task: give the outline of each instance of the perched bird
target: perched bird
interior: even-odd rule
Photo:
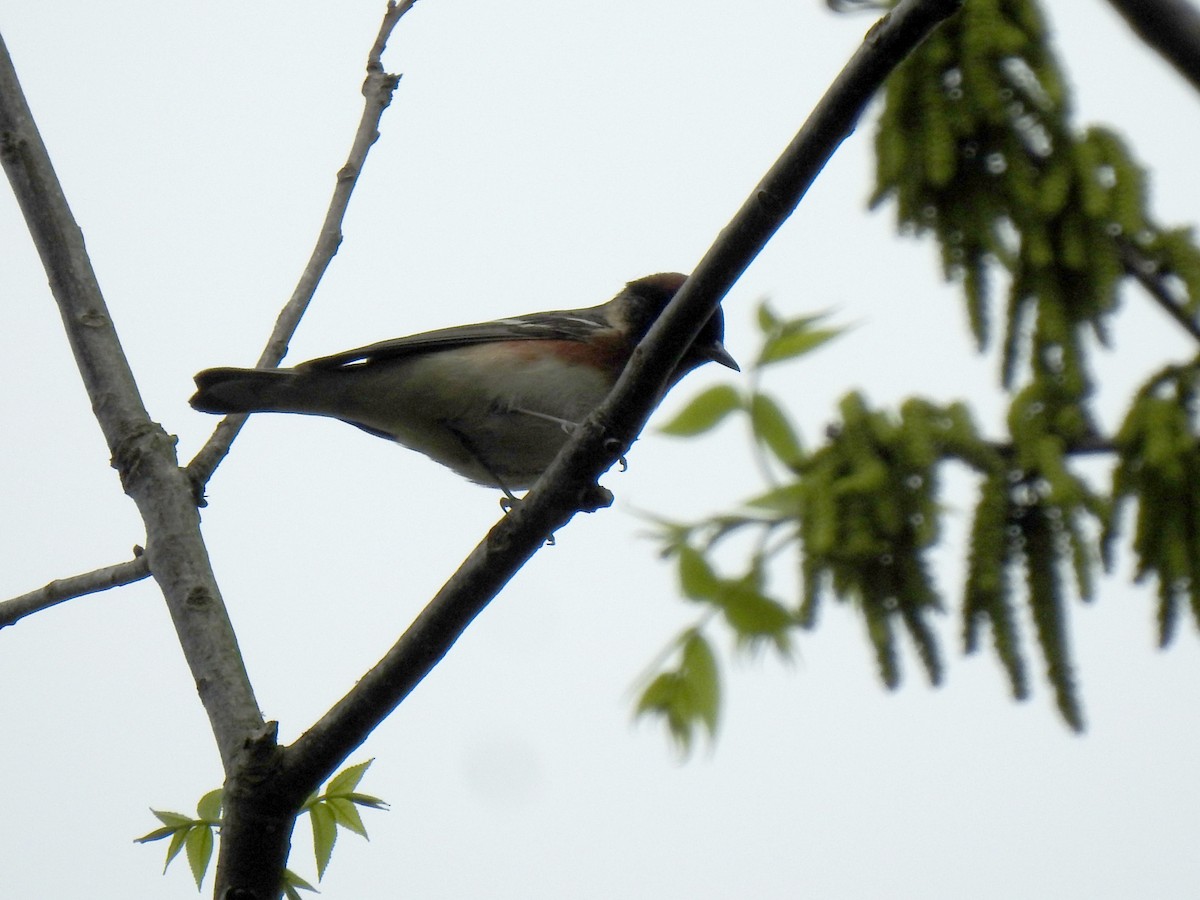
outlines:
[[[478,484],[502,488],[506,494],[532,486],[566,442],[573,427],[584,420],[611,390],[636,346],[686,279],[681,273],[660,273],[631,281],[612,301],[590,308],[539,313],[443,329],[385,341],[283,369],[211,368],[194,376],[198,390],[189,402],[196,410],[212,413],[288,412],[333,417],[416,450]],[[718,307],[672,373],[667,390],[691,370],[712,360],[738,371],[737,364],[723,346],[723,315]]]

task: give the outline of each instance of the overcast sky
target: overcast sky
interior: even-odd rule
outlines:
[[[636,512],[689,519],[758,490],[743,431],[732,426],[702,444],[646,434],[606,484],[618,496],[614,510],[578,518],[522,571],[434,672],[351,760],[377,759],[361,788],[391,802],[391,812],[364,814],[372,843],[344,836],[322,886],[324,897],[495,898],[1181,898],[1195,896],[1200,806],[1198,644],[1190,621],[1170,651],[1156,652],[1152,594],[1129,584],[1127,558],[1090,607],[1072,603],[1072,636],[1090,730],[1076,738],[1060,722],[1041,681],[1031,702],[1015,704],[992,657],[961,658],[956,617],[942,620],[949,684],[930,690],[910,657],[899,693],[880,688],[862,627],[849,609],[827,606],[818,631],[799,637],[796,663],[733,660],[718,629],[728,693],[718,744],[681,765],[656,725],[631,725],[632,686],[646,665],[692,617]],[[433,327],[605,301],[632,277],[693,266],[856,47],[871,18],[834,16],[815,0],[726,3],[423,0],[398,28],[384,62],[404,76],[345,223],[345,241],[291,347],[294,361]],[[216,422],[187,408],[193,373],[209,365],[251,365],[309,253],[359,114],[363,65],[382,2],[0,3],[0,25],[88,246],[147,406],[190,460]],[[414,454],[335,422],[267,415],[252,419],[211,484],[203,528],[263,711],[291,741],[373,664],[498,516],[497,497]],[[0,832],[0,893],[7,897],[194,898],[184,860],[160,876],[164,846],[131,843],[156,825],[147,807],[185,811],[222,779],[211,735],[159,594],[149,582],[68,603],[0,632],[0,756],[7,806]],[[746,360],[754,353],[753,304],[764,294],[789,315],[830,308],[853,332],[770,380],[814,442],[841,394],[856,387],[880,404],[911,394],[972,400],[990,426],[1003,416],[994,360],[972,356],[957,295],[940,283],[929,243],[894,238],[891,209],[867,213],[872,125],[868,118],[726,301],[729,350]],[[0,345],[8,387],[0,396],[8,437],[0,443],[0,596],[126,558],[145,534],[112,469],[15,202],[0,198]],[[1105,3],[1049,2],[1082,121],[1114,123],[1153,172],[1153,210],[1163,223],[1192,222],[1199,202],[1200,99],[1125,30]],[[1130,290],[1114,350],[1101,361],[1102,415],[1111,426],[1131,385],[1155,363],[1189,352],[1155,308]],[[952,526],[938,555],[941,584],[954,597],[969,494],[948,495]],[[709,367],[676,390],[657,419],[729,372]],[[300,825],[291,867],[312,877],[307,824]]]

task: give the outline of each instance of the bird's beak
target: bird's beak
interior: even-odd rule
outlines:
[[[717,341],[705,348],[705,353],[710,360],[718,363],[731,369],[736,372],[740,372],[740,367],[729,353],[721,342]]]

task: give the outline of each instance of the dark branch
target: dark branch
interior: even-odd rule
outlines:
[[[136,582],[150,576],[149,566],[144,554],[139,553],[134,559],[82,574],[52,581],[39,589],[0,603],[0,629],[14,624],[22,618],[68,600]]]
[[[341,228],[351,197],[371,147],[379,137],[379,123],[402,76],[385,73],[381,58],[389,36],[401,17],[413,7],[418,0],[403,0],[399,3],[390,2],[368,58],[367,75],[362,88],[365,103],[347,160],[338,173],[334,191],[314,249],[289,300],[277,318],[275,326],[257,362],[256,367],[272,367],[278,365],[325,272],[336,254],[342,240]],[[197,497],[202,495],[204,486],[225,456],[247,418],[244,414],[223,418],[209,440],[188,465],[188,472],[196,486]]]
[[[264,727],[199,531],[199,522],[190,484],[176,461],[174,441],[148,416],[101,293],[83,241],[25,99],[6,47],[0,40],[0,158],[44,266],[82,379],[125,491],[133,498],[146,525],[146,562],[162,590],[178,636],[207,713],[225,766],[232,768],[248,735]]]
[[[1187,0],[1109,0],[1110,4],[1122,15],[1136,33],[1200,91],[1200,12]]]
[[[1185,305],[1178,299],[1158,272],[1153,262],[1142,256],[1133,244],[1127,241],[1118,241],[1118,248],[1126,271],[1137,280],[1157,304],[1196,340],[1200,342],[1200,323],[1187,309]]]
[[[282,791],[300,799],[313,789],[404,699],[446,653],[468,625],[552,533],[568,522],[577,511],[607,505],[596,499],[596,478],[623,454],[644,425],[669,374],[722,297],[796,207],[809,186],[853,127],[886,76],[940,21],[956,12],[962,0],[904,0],[874,28],[790,145],[720,236],[642,343],[611,394],[579,429],[524,501],[494,527],[388,653],[369,673],[313,727],[285,750]]]

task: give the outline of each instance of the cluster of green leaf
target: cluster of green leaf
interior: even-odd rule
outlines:
[[[1132,544],[1137,560],[1136,578],[1139,582],[1154,574],[1157,580],[1159,603],[1158,615],[1160,645],[1167,645],[1175,633],[1181,605],[1189,602],[1195,621],[1200,624],[1200,456],[1197,395],[1200,384],[1200,368],[1167,366],[1140,391],[1115,439],[1120,452],[1113,485],[1113,499],[1117,508],[1103,534],[1103,545],[1109,554],[1116,536],[1117,512],[1130,498],[1137,501],[1138,515]]]
[[[194,818],[185,814],[169,811],[151,810],[155,817],[162,823],[161,827],[137,839],[137,843],[147,843],[170,838],[164,868],[164,874],[171,863],[186,846],[190,868],[199,890],[209,865],[215,844],[215,834],[221,823],[223,789],[216,789],[205,794],[197,804],[197,814]]]
[[[810,628],[816,623],[819,604],[829,587],[838,598],[853,600],[863,615],[883,682],[894,689],[900,682],[896,634],[899,628],[913,640],[931,683],[941,683],[942,663],[927,615],[942,608],[926,554],[938,540],[937,466],[955,444],[969,447],[968,452],[981,456],[986,452],[963,408],[942,410],[925,401],[911,400],[897,417],[868,408],[862,397],[853,392],[841,401],[841,421],[829,434],[829,441],[796,467],[797,480],[751,502],[773,507],[777,514],[794,519],[801,553],[802,594],[798,621]]]
[[[664,721],[672,738],[685,754],[689,751],[700,728],[705,730],[710,738],[714,736],[718,725],[720,701],[720,681],[715,652],[699,628],[690,628],[678,638],[679,662],[675,668],[658,673],[645,687],[637,705],[637,715],[656,715]]]
[[[933,234],[940,244],[946,277],[961,280],[975,336],[982,350],[988,343],[987,287],[991,273],[1003,273],[1008,282],[1001,382],[1012,391],[1022,379],[1029,384],[1014,397],[1009,422],[1017,478],[1036,486],[1040,477],[1050,486],[1049,507],[1065,496],[1074,503],[1081,489],[1068,471],[1070,454],[1104,448],[1115,452],[1117,468],[1110,501],[1137,500],[1135,550],[1139,578],[1158,577],[1162,643],[1167,643],[1185,596],[1200,621],[1200,584],[1195,577],[1200,551],[1191,487],[1179,476],[1196,473],[1197,433],[1193,398],[1195,365],[1170,366],[1135,394],[1119,434],[1109,443],[1096,433],[1089,410],[1093,390],[1087,334],[1106,342],[1121,286],[1134,275],[1190,335],[1200,338],[1200,254],[1190,229],[1157,227],[1148,208],[1144,174],[1120,138],[1103,128],[1076,129],[1072,124],[1069,97],[1035,0],[971,0],[898,69],[888,84],[877,136],[877,184],[872,203],[894,198],[901,230]],[[1053,538],[1071,542],[1081,594],[1089,595],[1092,565],[1075,516],[1063,514],[1049,520]],[[1120,521],[1096,497],[1082,504],[1105,524],[1101,549],[1110,560]],[[991,588],[980,593],[978,579],[967,583],[967,604],[985,601]],[[1056,572],[1047,568],[1026,586],[1035,597]],[[1034,620],[1040,629],[1053,623],[1039,600],[1034,602]],[[1015,685],[1023,682],[1014,655],[1001,650]],[[1029,375],[1020,379],[1017,361],[1028,341]],[[972,565],[995,566],[980,544]],[[1013,535],[1039,521],[1025,516],[1013,524]],[[1011,547],[990,544],[987,551],[1004,555]],[[974,647],[975,630],[967,629],[968,647]],[[1072,705],[1059,695],[1064,712]]]
[[[1159,578],[1164,642],[1185,595],[1200,622],[1200,495],[1200,451],[1195,420],[1197,369],[1175,367],[1160,375],[1148,396],[1138,398],[1114,446],[1098,440],[1070,395],[1034,382],[1015,397],[1009,414],[1009,442],[989,441],[979,432],[966,405],[909,399],[896,414],[870,408],[857,391],[846,396],[822,446],[805,453],[783,409],[770,398],[771,416],[761,416],[765,395],[754,385],[742,393],[728,384],[710,389],[690,402],[664,431],[695,437],[739,412],[748,423],[758,447],[772,449],[777,470],[785,460],[788,476],[741,508],[691,524],[658,522],[664,554],[676,559],[683,595],[708,607],[700,620],[679,637],[680,663],[649,681],[638,704],[638,713],[658,715],[686,751],[700,728],[712,735],[718,722],[720,682],[716,655],[703,630],[713,618],[725,623],[740,647],[772,646],[786,657],[794,629],[816,627],[820,605],[828,594],[861,613],[884,685],[900,685],[899,636],[910,639],[931,683],[940,684],[944,664],[930,617],[947,606],[931,574],[930,551],[938,544],[942,520],[941,475],[947,462],[957,464],[978,475],[961,608],[964,650],[977,652],[986,625],[1015,699],[1029,696],[1029,683],[1018,624],[1023,601],[1063,720],[1076,730],[1084,726],[1068,643],[1067,604],[1071,586],[1086,601],[1093,593],[1094,574],[1101,561],[1111,565],[1118,507],[1073,469],[1076,455],[1120,451],[1111,497],[1139,499],[1138,535],[1139,578],[1154,572]],[[800,555],[800,598],[792,604],[768,591],[770,564],[789,547]],[[730,535],[750,532],[757,537],[739,572],[722,577],[713,559],[717,545]],[[818,346],[836,332],[823,328],[801,351]],[[764,359],[779,359],[762,353],[749,381],[756,386]],[[815,320],[806,317],[786,325],[806,328]]]
[[[929,555],[940,539],[943,505],[939,495],[943,466],[953,461],[979,475],[963,605],[963,630],[967,652],[978,650],[981,625],[989,624],[1014,697],[1026,697],[1029,687],[1020,651],[1014,575],[1023,574],[1037,642],[1064,718],[1075,728],[1083,727],[1066,638],[1062,569],[1072,567],[1082,595],[1090,595],[1098,526],[1109,521],[1107,503],[1065,464],[1069,444],[1062,434],[1085,438],[1078,409],[1061,395],[1046,397],[1032,386],[1014,402],[1010,431],[1018,438],[1010,445],[984,439],[965,404],[909,399],[896,414],[870,408],[857,391],[846,396],[822,446],[804,453],[787,416],[773,399],[771,417],[756,415],[765,395],[757,387],[763,367],[820,346],[836,331],[812,328],[812,316],[783,323],[765,308],[759,317],[765,339],[745,396],[729,385],[712,388],[692,401],[664,431],[693,437],[741,411],[758,446],[770,448],[789,476],[744,504],[744,509],[689,524],[659,522],[664,552],[677,560],[683,594],[717,609],[741,646],[769,640],[786,654],[792,629],[816,627],[820,605],[828,595],[853,605],[862,616],[883,683],[892,689],[900,684],[900,635],[910,639],[931,683],[942,681],[943,662],[930,615],[944,611],[945,604],[932,576]],[[659,714],[686,749],[698,724],[713,732],[719,691],[714,654],[702,668],[688,660],[649,683],[638,712]],[[800,598],[794,605],[765,593],[770,562],[785,548],[794,548],[800,556]],[[755,531],[756,547],[735,576],[718,577],[711,561],[715,546],[730,534]],[[791,332],[796,353],[785,357],[771,350],[780,330]],[[709,615],[679,639],[693,653]],[[810,341],[794,339],[808,330]]]
[[[1133,396],[1119,434],[1106,438],[1094,424],[1092,350],[1106,343],[1120,291],[1132,275],[1190,336],[1200,339],[1200,254],[1188,229],[1159,229],[1148,210],[1144,175],[1120,139],[1104,128],[1074,129],[1068,94],[1034,0],[968,0],[890,79],[877,137],[877,185],[871,204],[894,199],[902,232],[931,235],[939,242],[945,276],[962,284],[973,335],[981,353],[990,345],[989,284],[998,277],[1007,281],[1000,381],[1011,396],[1006,435],[991,441],[977,431],[967,406],[910,399],[896,412],[870,409],[858,392],[846,396],[822,446],[806,452],[780,403],[759,390],[762,367],[817,347],[834,333],[810,317],[784,321],[763,306],[758,318],[765,344],[745,390],[723,385],[704,392],[666,430],[695,437],[737,412],[746,417],[771,488],[736,511],[691,524],[659,522],[664,551],[677,559],[684,594],[719,611],[741,645],[768,638],[785,652],[791,628],[815,627],[819,605],[828,593],[860,611],[885,685],[899,684],[898,636],[910,639],[932,683],[940,682],[943,666],[930,617],[947,606],[931,575],[929,553],[939,540],[943,513],[939,477],[946,463],[962,464],[978,476],[961,609],[965,652],[978,651],[986,628],[1015,698],[1029,695],[1029,677],[1018,625],[1024,603],[1059,711],[1073,729],[1084,725],[1068,647],[1067,602],[1072,593],[1089,600],[1100,564],[1111,567],[1125,507],[1136,505],[1133,542],[1138,579],[1157,578],[1161,642],[1166,644],[1186,603],[1200,624],[1200,443],[1196,397],[1200,358],[1166,367]],[[651,681],[638,711],[660,715],[685,747],[697,727],[714,730],[720,689],[715,655],[707,643],[704,665],[696,665],[708,615],[679,640],[694,657]],[[765,592],[771,560],[788,547],[800,554],[801,597],[792,605]],[[757,532],[756,548],[730,578],[716,575],[713,550],[728,534]],[[1080,476],[1079,458],[1097,453],[1114,462],[1111,491],[1100,491]],[[757,632],[726,612],[731,597],[750,596],[776,630]]]
[[[997,266],[1008,278],[1002,373],[1006,388],[1018,380],[1017,363],[1027,333],[1034,378],[1054,376],[1079,397],[1089,388],[1082,339],[1090,332],[1104,338],[1130,252],[1163,275],[1180,276],[1193,290],[1200,282],[1200,257],[1187,231],[1164,231],[1153,226],[1146,207],[1145,176],[1118,136],[1102,128],[1072,129],[1068,92],[1048,40],[1042,14],[1034,0],[970,0],[891,76],[876,138],[877,180],[872,205],[894,199],[901,230],[919,233],[932,232],[940,244],[945,276],[962,281],[974,335],[982,349],[989,339],[988,278]]]
[[[681,590],[687,598],[706,607],[701,623],[680,635],[674,645],[678,648],[679,664],[649,680],[637,704],[637,715],[657,715],[665,722],[672,737],[685,753],[690,748],[698,729],[714,735],[718,721],[721,684],[715,654],[701,628],[717,614],[731,628],[740,647],[753,650],[769,643],[785,657],[790,651],[789,631],[796,625],[795,614],[765,591],[765,575],[772,552],[768,540],[777,521],[769,511],[748,515],[741,511],[706,522],[700,529],[658,520],[665,540],[665,554],[678,556]],[[815,350],[839,334],[841,330],[822,326],[825,314],[783,320],[763,302],[757,311],[764,344],[749,371],[750,387],[744,390],[729,384],[713,387],[692,400],[662,431],[676,436],[693,437],[713,429],[733,413],[747,415],[764,473],[770,474],[770,460],[789,468],[800,463],[804,455],[795,430],[778,400],[761,389],[762,370]],[[760,541],[744,572],[732,578],[721,577],[692,540],[699,529],[708,532],[707,550],[723,536],[751,525],[760,526]]]
[[[1071,453],[1097,449],[1088,423],[1068,394],[1034,382],[1013,400],[1008,421],[1011,443],[1002,447],[1003,465],[984,470],[970,534],[967,572],[963,594],[964,646],[968,653],[978,650],[981,625],[990,625],[995,651],[1006,672],[1014,698],[1028,697],[1028,681],[1017,632],[1013,576],[1016,561],[1023,562],[1025,597],[1060,713],[1075,730],[1083,729],[1083,717],[1075,686],[1067,639],[1064,570],[1073,571],[1079,597],[1089,601],[1093,592],[1093,573],[1099,561],[1098,528],[1110,521],[1111,504],[1070,467]]]
[[[310,816],[318,880],[322,879],[331,857],[339,826],[366,838],[367,833],[357,806],[384,809],[387,804],[378,798],[357,792],[356,787],[373,761],[369,760],[345,769],[333,777],[322,792],[316,793],[305,802],[301,812]],[[137,839],[137,843],[147,843],[170,838],[163,873],[185,847],[190,868],[199,891],[208,868],[222,821],[223,789],[216,789],[204,795],[197,805],[197,817],[169,811],[151,810],[163,826]],[[290,869],[285,869],[283,891],[288,900],[299,900],[299,890],[317,892],[315,887]]]

